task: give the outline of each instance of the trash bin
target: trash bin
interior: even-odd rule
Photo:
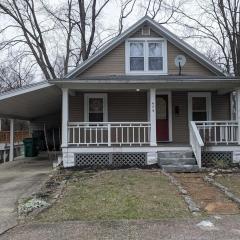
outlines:
[[[38,155],[37,144],[37,139],[35,138],[27,138],[23,140],[24,146],[24,153],[25,157],[34,157]]]

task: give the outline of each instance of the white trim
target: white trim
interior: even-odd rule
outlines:
[[[168,97],[168,119],[169,131],[168,136],[169,134],[169,140],[166,142],[172,142],[173,138],[172,133],[172,92],[170,91],[157,91],[156,96],[159,95],[167,95]]]
[[[102,98],[103,100],[103,122],[107,122],[108,120],[108,102],[107,93],[85,93],[84,96],[84,120],[85,122],[89,122],[89,98]]]
[[[69,146],[68,145],[68,129],[69,111],[69,96],[68,92],[69,92],[67,88],[62,88],[62,145],[60,146],[65,147]]]
[[[239,88],[236,92],[236,105],[237,109],[236,114],[236,119],[238,123],[238,143],[240,146],[240,90]]]
[[[108,153],[113,152],[117,153],[117,152],[121,153],[128,152],[155,152],[155,151],[159,152],[174,151],[172,152],[179,151],[192,151],[192,148],[189,146],[171,146],[173,147],[167,146],[151,146],[145,147],[136,146],[132,147],[71,147],[65,148],[61,151],[64,153],[64,152],[73,153],[102,153]]]
[[[206,105],[207,117],[207,121],[211,121],[212,117],[211,99],[211,92],[189,92],[188,95],[188,120],[189,122],[192,121],[192,98],[195,97],[205,97],[206,99]]]
[[[13,161],[14,159],[14,119],[10,119],[10,146],[9,157],[9,161]]]
[[[236,145],[234,146],[228,145],[230,146],[223,145],[225,146],[221,145],[222,146],[218,145],[220,146],[205,146],[204,150],[207,151],[220,151],[218,152],[224,151],[222,152],[227,151],[240,151],[240,146]]]
[[[0,94],[0,100],[1,100],[13,97],[30,92],[38,90],[49,87],[54,86],[53,84],[48,83],[45,81],[43,82],[38,83],[34,84],[31,84],[31,85],[20,88],[19,88],[5,92],[5,93]]]
[[[125,42],[125,73],[129,75],[167,75],[168,73],[168,71],[167,66],[168,68],[167,61],[168,61],[167,56],[167,43],[166,39],[162,38],[127,38]],[[130,43],[132,42],[139,42],[143,43],[144,57],[143,55],[144,61],[144,70],[142,71],[130,71]],[[163,70],[155,71],[153,71],[149,70],[148,57],[149,59],[149,50],[148,43],[152,43],[151,42],[155,43],[160,42],[162,43],[162,48],[163,66]]]
[[[156,132],[156,90],[155,88],[151,88],[150,91],[150,99],[149,103],[150,117],[151,128],[150,131],[150,144],[151,146],[155,146],[157,145]]]
[[[65,76],[65,78],[70,78],[76,74],[81,74],[81,72],[85,70],[97,61],[102,57],[108,53],[115,47],[117,46],[124,41],[125,37],[126,38],[138,28],[143,24],[149,24],[151,29],[151,27],[154,27],[157,32],[161,35],[164,35],[168,41],[169,41],[191,56],[197,61],[201,63],[211,71],[215,73],[219,74],[223,76],[225,75],[220,67],[216,65],[206,57],[198,51],[185,42],[179,38],[174,34],[165,28],[160,24],[156,22],[149,17],[148,16],[144,16],[143,18],[138,21],[118,37],[113,40],[108,44],[101,48],[97,53],[93,55],[87,60],[81,64]]]

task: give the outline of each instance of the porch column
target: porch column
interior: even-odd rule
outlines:
[[[68,127],[69,109],[68,92],[68,88],[63,88],[62,91],[62,147],[67,147],[68,145]]]
[[[14,119],[10,119],[10,148],[9,157],[9,161],[13,161],[14,159]]]
[[[150,138],[150,145],[153,146],[157,146],[156,137],[156,90],[155,88],[151,88],[150,90],[149,101],[149,120],[151,125]]]
[[[236,118],[236,119],[238,123],[238,145],[240,145],[240,90],[239,88],[236,92],[236,100],[237,104],[235,105],[237,105]]]

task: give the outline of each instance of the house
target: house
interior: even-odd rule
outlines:
[[[61,143],[63,166],[68,167],[90,165],[147,165],[156,163],[160,160],[172,162],[174,166],[183,165],[192,166],[200,168],[208,161],[218,158],[237,161],[240,141],[240,111],[236,111],[236,118],[234,118],[236,107],[240,108],[240,79],[225,75],[221,69],[196,50],[161,25],[146,16],[137,22],[122,34],[106,45],[62,79],[55,79],[35,84],[2,94],[0,98],[0,117],[29,120],[31,124],[32,131],[41,130],[44,126],[48,128],[56,128],[61,126]],[[231,101],[232,92],[236,92],[237,102]]]

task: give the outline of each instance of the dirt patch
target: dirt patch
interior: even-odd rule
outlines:
[[[238,214],[240,213],[239,206],[235,203],[226,197],[220,190],[204,181],[203,178],[204,175],[200,173],[189,174],[183,173],[185,174],[173,174],[188,192],[191,196],[194,201],[199,205],[202,210],[207,212],[209,214]]]

